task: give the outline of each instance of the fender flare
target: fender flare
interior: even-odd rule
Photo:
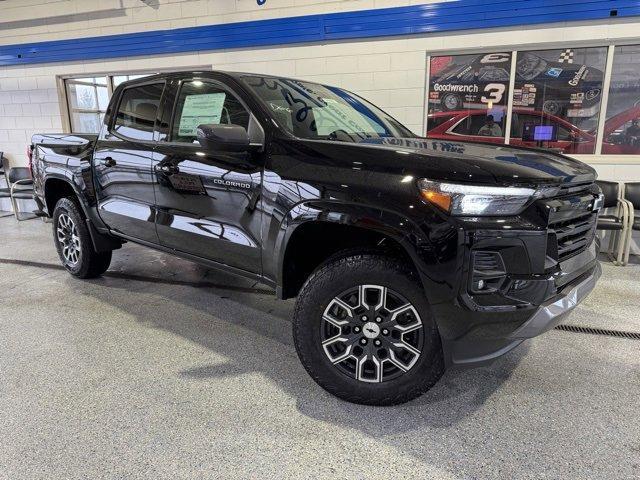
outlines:
[[[62,169],[56,173],[48,172],[44,182],[42,192],[47,209],[50,216],[53,216],[53,208],[50,208],[46,201],[47,191],[47,185],[50,180],[56,180],[61,181],[69,185],[74,193],[85,217],[85,221],[91,238],[94,249],[98,253],[115,250],[122,246],[122,242],[118,239],[110,234],[106,233],[106,228],[98,216],[96,211],[90,207],[84,199],[82,192],[82,186],[78,184],[70,173]],[[104,230],[104,233],[98,230]]]
[[[431,244],[416,222],[397,212],[367,205],[327,200],[311,200],[297,204],[288,211],[280,224],[277,237],[274,243],[277,262],[276,281],[278,297],[282,297],[284,284],[284,271],[287,249],[293,235],[299,227],[312,223],[329,223],[355,227],[371,231],[386,236],[398,243],[413,263],[424,287],[424,269],[429,262],[424,260],[432,255],[432,249]]]

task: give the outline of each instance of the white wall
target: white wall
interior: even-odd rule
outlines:
[[[205,51],[182,55],[126,58],[109,61],[93,61],[59,64],[46,64],[23,67],[0,67],[0,147],[15,165],[26,162],[24,151],[29,138],[35,132],[56,132],[62,129],[61,101],[56,86],[56,76],[90,73],[104,73],[175,67],[212,66],[216,69],[266,73],[298,77],[341,86],[358,93],[388,111],[418,134],[423,130],[426,65],[426,54],[482,48],[526,47],[543,45],[568,47],[587,42],[603,45],[613,41],[636,38],[640,29],[640,21],[612,19],[605,22],[594,22],[545,25],[515,30],[497,29],[408,38],[398,37],[381,40],[209,52]],[[426,1],[356,0],[318,2],[311,0],[267,0],[265,7],[258,7],[254,0],[146,0],[152,6],[141,6],[141,0],[8,0],[1,3],[0,27],[4,22],[19,22],[32,17],[35,10],[39,16],[56,15],[66,11],[73,14],[113,9],[124,9],[124,16],[58,24],[49,22],[45,27],[14,28],[8,32],[0,28],[0,44],[12,44],[24,41],[48,40],[89,35],[116,33],[272,17],[290,16],[321,12],[418,4]],[[617,180],[640,180],[640,157],[587,156],[580,158],[593,164],[603,178]],[[43,32],[27,35],[30,30],[44,28]]]

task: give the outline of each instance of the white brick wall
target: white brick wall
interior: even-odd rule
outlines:
[[[483,48],[502,48],[506,45],[537,46],[546,41],[555,46],[576,42],[593,41],[604,44],[616,39],[637,38],[640,22],[628,21],[547,25],[528,29],[461,32],[454,34],[337,43],[211,52],[204,51],[181,55],[126,58],[113,60],[11,67],[0,67],[0,147],[15,165],[26,162],[24,152],[27,141],[34,132],[59,132],[62,128],[61,100],[56,87],[56,75],[93,74],[172,67],[183,67],[211,65],[216,69],[255,72],[292,76],[337,85],[353,91],[385,109],[418,134],[423,130],[426,53]],[[88,20],[59,23],[45,21],[44,25],[26,28],[0,29],[0,44],[4,44],[156,29],[338,11],[428,3],[420,0],[267,0],[265,7],[258,7],[254,0],[161,0],[149,3],[158,7],[142,6],[139,0],[7,0],[0,3],[0,23],[33,19],[36,11],[39,18],[65,14],[73,15],[120,9],[119,16]],[[603,178],[640,181],[640,158],[607,156],[599,158],[590,156],[581,158],[594,164]]]

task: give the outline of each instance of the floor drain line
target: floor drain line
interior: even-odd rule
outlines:
[[[574,325],[559,325],[554,328],[558,330],[575,333],[582,333],[596,335],[612,336],[612,337],[632,339],[636,340],[640,340],[640,333],[615,330],[602,329],[590,327]]]

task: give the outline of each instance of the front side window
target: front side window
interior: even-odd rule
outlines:
[[[455,135],[473,136],[475,140],[481,141],[485,138],[492,143],[505,137],[506,110],[509,97],[509,85],[512,56],[510,52],[496,52],[494,53],[431,57],[428,104],[427,138],[431,129],[433,135],[441,136],[442,132],[437,131],[432,120],[447,114],[464,114],[464,119],[452,130]]]
[[[250,114],[235,96],[216,84],[196,80],[183,83],[176,106],[171,138],[173,142],[192,143],[197,143],[197,126],[205,124],[213,124],[236,125],[249,129]]]
[[[605,127],[602,150],[602,154],[640,154],[640,45],[615,46]]]
[[[164,86],[163,83],[135,86],[126,88],[122,94],[116,115],[113,127],[113,131],[118,134],[133,139],[149,141],[153,140],[153,134],[155,122]]]
[[[299,138],[351,142],[355,143],[384,138],[403,138],[414,137],[409,130],[377,107],[350,93],[338,88],[290,79],[252,76],[245,76],[242,80],[261,100],[279,126]]]
[[[565,153],[595,153],[595,134],[598,124],[607,51],[607,47],[589,47],[517,52],[516,77],[512,98],[513,104],[512,127],[515,127],[514,138],[532,142],[539,147],[559,149]],[[593,138],[590,143],[581,143],[576,151],[578,137]]]

